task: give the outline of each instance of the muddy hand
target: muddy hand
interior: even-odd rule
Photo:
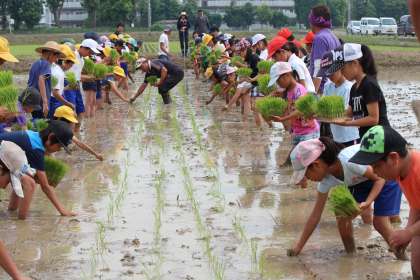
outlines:
[[[411,241],[412,237],[411,232],[407,229],[403,229],[405,230],[397,230],[393,231],[390,235],[390,244],[393,248],[397,248],[405,244],[407,244]]]
[[[71,211],[65,210],[60,214],[63,216],[69,217],[72,216],[77,216],[77,213]]]
[[[99,154],[100,155],[96,155],[96,157],[99,161],[103,161],[104,160],[103,156]]]
[[[290,248],[288,249],[287,250],[287,256],[291,257],[298,256],[299,252],[294,248]]]

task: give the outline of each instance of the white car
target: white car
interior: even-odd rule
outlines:
[[[379,34],[393,35],[397,35],[398,26],[395,19],[390,17],[381,17],[380,20]]]
[[[363,35],[378,34],[379,32],[380,22],[379,18],[367,17],[363,17],[361,20],[361,34]]]
[[[349,21],[347,27],[347,33],[350,34],[360,34],[360,31],[361,21],[355,21],[351,20],[353,21]]]

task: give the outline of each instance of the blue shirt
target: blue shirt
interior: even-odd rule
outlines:
[[[32,87],[38,89],[39,92],[39,87],[38,83],[39,79],[40,76],[44,76],[46,78],[45,83],[46,91],[46,95],[49,101],[51,94],[51,65],[47,60],[43,59],[39,59],[32,65],[29,73],[28,86],[28,87]]]
[[[44,155],[45,157],[45,148],[38,132],[31,131],[30,129],[26,131],[20,131],[5,133],[0,134],[0,140],[4,140],[12,142],[19,146],[25,153],[28,160],[29,165],[33,168],[40,171],[45,171]]]

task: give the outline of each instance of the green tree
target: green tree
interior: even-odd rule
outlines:
[[[1,21],[1,25],[4,31],[5,30],[8,28],[8,21],[7,17],[8,13],[8,1],[5,0],[0,2],[0,11]]]
[[[88,14],[88,17],[87,22],[89,27],[91,27],[96,28],[97,24],[97,11],[101,1],[99,0],[82,0],[81,4],[83,8],[85,8]]]
[[[273,27],[278,28],[286,26],[288,23],[288,18],[282,11],[278,10],[274,12],[272,17],[270,21],[269,22]]]
[[[297,22],[301,24],[305,24],[306,26],[310,25],[308,23],[308,15],[312,7],[316,5],[321,3],[325,3],[325,2],[317,0],[295,0],[295,10],[297,18]]]
[[[119,22],[125,22],[129,21],[133,8],[131,0],[101,0],[98,12],[100,23],[107,26],[116,24]]]
[[[377,16],[382,17],[393,17],[397,19],[398,19],[403,15],[408,14],[408,10],[407,1],[405,0],[376,0],[376,4]]]
[[[271,9],[266,5],[261,5],[256,8],[256,19],[259,23],[264,24],[270,23],[273,17],[273,13]]]
[[[375,4],[372,0],[353,0],[352,3],[352,18],[355,19],[359,19],[363,17],[375,17],[377,16],[377,12]]]
[[[223,19],[221,15],[219,14],[209,14],[208,17],[210,25],[211,26],[215,26],[220,27],[222,23]]]
[[[64,0],[45,0],[45,2],[52,13],[54,17],[54,21],[57,26],[60,26],[60,18],[64,3]]]
[[[10,16],[14,21],[14,29],[19,30],[23,22],[24,22],[27,28],[31,29],[38,24],[41,18],[42,14],[42,4],[41,0],[9,0],[8,4],[8,8]]]
[[[332,21],[333,26],[338,27],[342,27],[346,24],[347,18],[347,0],[327,0],[327,5],[330,9],[331,13]]]

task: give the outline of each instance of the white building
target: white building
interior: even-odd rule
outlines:
[[[61,24],[63,26],[81,26],[84,22],[87,19],[88,15],[86,11],[82,6],[80,0],[65,0],[60,18]],[[54,24],[54,16],[45,4],[43,4],[43,14],[41,19],[40,24],[50,26]]]

